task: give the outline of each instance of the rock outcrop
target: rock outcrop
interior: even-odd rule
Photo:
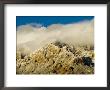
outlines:
[[[85,46],[71,46],[65,43],[58,41],[57,41],[49,44],[44,47],[40,48],[40,49],[33,52],[25,55],[20,52],[17,51],[16,60],[16,73],[19,74],[93,74],[94,72],[94,62],[93,64],[94,56],[94,52],[93,48],[88,48]]]

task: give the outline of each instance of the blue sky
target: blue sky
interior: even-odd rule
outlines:
[[[52,24],[66,24],[79,22],[87,20],[91,20],[95,17],[93,16],[16,16],[16,25],[17,27],[21,25],[24,25],[32,23],[40,24],[45,27],[47,27]]]

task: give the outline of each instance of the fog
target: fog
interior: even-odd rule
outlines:
[[[24,25],[17,27],[17,48],[27,48],[31,51],[33,51],[37,49],[41,48],[47,44],[48,44],[57,40],[63,42],[64,42],[70,45],[92,45],[93,47],[94,43],[94,20],[88,20],[90,21],[85,21],[76,23],[66,24],[53,24],[47,27],[42,27],[44,26],[39,27],[38,28],[36,24],[36,27],[31,25],[31,24]]]

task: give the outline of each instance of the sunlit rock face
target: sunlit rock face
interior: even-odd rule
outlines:
[[[26,54],[21,53],[24,51],[18,51],[17,53],[16,60],[16,64],[17,74],[93,74],[94,72],[94,62],[93,64],[94,56],[94,48],[90,48],[90,46],[81,46],[69,45],[66,43],[60,41],[56,41],[48,44],[43,47],[38,49],[33,52]]]

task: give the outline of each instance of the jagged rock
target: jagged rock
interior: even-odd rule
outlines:
[[[93,69],[94,63],[93,64],[92,60],[94,57],[95,56],[91,56],[94,52],[90,50],[85,50],[84,47],[78,46],[77,47],[73,46],[69,46],[68,44],[60,42],[61,41],[57,41],[50,43],[43,47],[38,50],[34,51],[33,53],[27,54],[23,53],[25,54],[22,55],[23,50],[22,52],[17,52],[16,61],[17,59],[16,64],[17,74],[93,74],[94,72],[94,67]]]

